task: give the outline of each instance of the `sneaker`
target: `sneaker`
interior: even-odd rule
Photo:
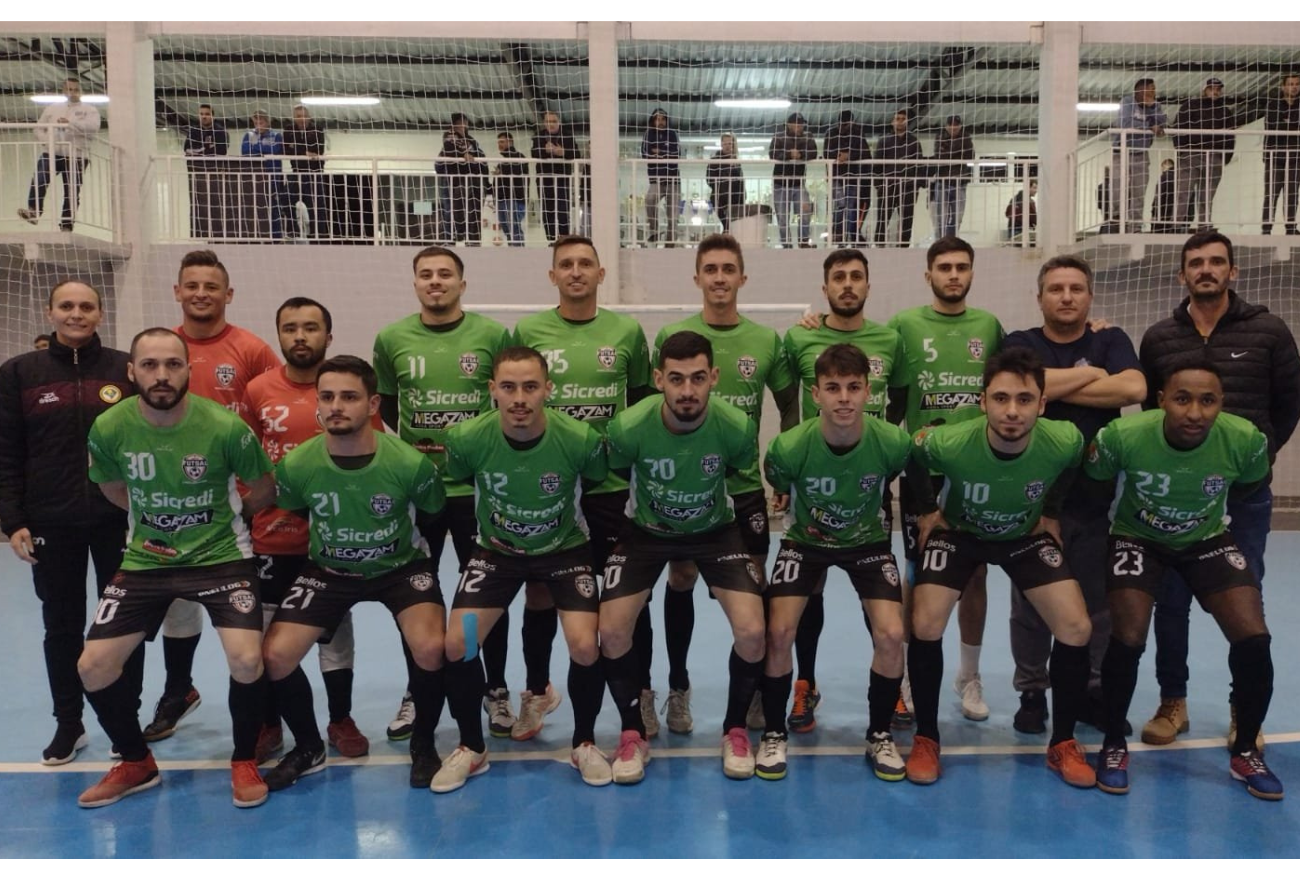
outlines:
[[[690,705],[691,689],[682,690],[671,689],[664,708],[668,729],[675,734],[690,734],[693,729],[693,719]],[[761,717],[761,702],[759,708]],[[751,714],[753,709],[751,704]]]
[[[1142,742],[1153,745],[1167,745],[1173,743],[1179,734],[1189,731],[1189,720],[1185,698],[1163,698],[1155,714],[1144,726],[1141,735]]]
[[[329,723],[327,727],[327,739],[329,743],[343,758],[359,758],[369,753],[369,739],[359,731],[352,717],[347,717],[342,720]]]
[[[767,780],[780,780],[785,778],[787,774],[787,755],[788,737],[787,733],[771,732],[765,732],[761,737],[753,771],[758,777]]]
[[[891,721],[891,727],[902,729],[910,728],[914,725],[915,719],[914,715],[903,695],[900,689],[900,694],[897,701]]]
[[[537,735],[543,727],[543,718],[557,709],[562,702],[562,695],[549,682],[543,694],[536,695],[526,690],[521,693],[521,702],[519,715],[510,729],[509,737],[517,741],[526,741]]]
[[[651,758],[648,742],[634,730],[625,730],[621,733],[620,742],[611,767],[614,784],[635,784],[644,779],[644,768]]]
[[[1046,721],[1049,715],[1045,690],[1031,689],[1020,693],[1020,707],[1016,712],[1013,719],[1013,727],[1016,731],[1027,734],[1037,735],[1046,734]]]
[[[755,691],[746,715],[746,724],[748,729],[758,731],[766,728],[761,691]],[[674,730],[670,719],[669,726],[670,730]],[[670,692],[670,703],[672,697]]]
[[[722,743],[723,773],[729,778],[740,780],[750,779],[755,773],[755,756],[746,730],[741,727],[736,727],[723,734]]]
[[[201,705],[201,696],[195,688],[191,687],[187,693],[179,696],[171,696],[164,694],[157,703],[153,721],[143,729],[145,742],[154,742],[168,738],[174,734],[179,721],[190,714]]]
[[[487,751],[475,752],[462,745],[456,748],[433,777],[429,788],[435,793],[448,793],[463,787],[469,778],[486,773],[490,768]]]
[[[231,767],[232,789],[232,801],[236,808],[252,808],[266,803],[269,793],[269,787],[258,771],[257,763],[252,759],[242,761],[232,761]]]
[[[18,216],[27,222],[34,225],[38,223],[39,218],[39,214],[34,210],[26,208],[21,208],[16,211]]]
[[[409,774],[409,786],[414,789],[428,789],[442,765],[442,761],[432,740],[423,741],[412,738],[410,746],[411,766]]]
[[[78,752],[88,746],[89,740],[83,724],[79,721],[58,723],[54,736],[49,745],[43,750],[42,764],[48,766],[64,765],[75,759]]]
[[[1088,691],[1086,708],[1078,718],[1079,722],[1092,726],[1100,732],[1105,733],[1107,721],[1104,697],[1100,687],[1090,687]],[[1122,734],[1127,738],[1133,734],[1132,726],[1126,718],[1123,727]]]
[[[657,715],[656,706],[657,692],[652,689],[642,689],[639,704],[647,739],[657,737],[661,729],[661,725]]]
[[[325,768],[326,755],[323,743],[320,747],[310,749],[300,745],[294,747],[272,768],[265,773],[264,778],[270,791],[278,791],[290,787],[301,777],[319,772]]]
[[[1230,703],[1230,722],[1227,737],[1227,747],[1230,752],[1234,752],[1236,748],[1237,732],[1237,724],[1235,704]],[[1255,741],[1255,746],[1254,750],[1257,752],[1263,752],[1266,743],[1261,729],[1257,734]]]
[[[1091,788],[1096,786],[1097,780],[1095,771],[1087,761],[1084,749],[1075,739],[1071,738],[1049,747],[1047,751],[1046,764],[1049,769],[1060,776],[1068,785],[1081,788]]]
[[[491,690],[484,696],[483,703],[484,710],[488,717],[488,726],[490,734],[495,737],[502,738],[511,737],[516,720],[511,704],[509,690],[505,688]]]
[[[1284,795],[1282,783],[1269,769],[1263,760],[1262,755],[1255,751],[1251,751],[1244,754],[1232,756],[1230,762],[1230,772],[1233,779],[1244,782],[1250,794],[1258,798],[1268,800],[1282,800]]]
[[[1097,787],[1105,793],[1119,795],[1127,794],[1129,790],[1128,769],[1129,753],[1125,744],[1120,746],[1104,746],[1098,754],[1095,775]]]
[[[940,753],[940,746],[938,742],[925,736],[916,735],[905,767],[905,773],[908,780],[914,784],[929,785],[937,781],[941,774]]]
[[[114,765],[100,781],[83,792],[78,799],[78,805],[83,808],[96,808],[113,804],[125,797],[157,786],[162,780],[153,756],[150,752],[142,761],[124,761]]]
[[[797,680],[795,684],[793,706],[787,722],[791,731],[798,733],[805,733],[813,731],[816,727],[815,710],[819,705],[821,700],[819,692],[811,688],[807,680]]]
[[[614,780],[608,757],[591,742],[584,742],[571,751],[570,763],[580,774],[583,782],[588,785],[599,787],[609,785]]]
[[[867,738],[866,758],[872,765],[875,775],[882,780],[892,782],[902,781],[907,776],[907,765],[902,758],[890,733],[886,731],[869,734]]]
[[[259,731],[255,749],[255,762],[259,765],[268,761],[273,755],[282,751],[284,747],[283,728],[278,724],[274,726],[263,725]]]
[[[387,728],[387,738],[391,741],[403,741],[409,739],[413,731],[415,716],[415,708],[409,691],[402,697],[397,713]]]
[[[959,679],[954,680],[954,691],[960,696],[962,714],[969,720],[980,722],[987,720],[989,716],[989,709],[983,698],[982,683],[980,677],[977,673],[975,676],[964,682]]]

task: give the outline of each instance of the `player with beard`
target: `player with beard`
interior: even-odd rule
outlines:
[[[138,399],[112,408],[97,418],[89,433],[90,477],[113,503],[127,511],[131,527],[120,571],[106,587],[95,614],[78,667],[86,695],[123,760],[78,798],[83,808],[104,806],[159,784],[158,769],[139,724],[136,695],[123,673],[123,664],[145,637],[155,633],[173,599],[185,598],[205,606],[220,637],[231,673],[229,699],[233,728],[232,787],[236,807],[258,806],[268,794],[253,760],[266,687],[261,657],[262,622],[251,543],[241,513],[255,513],[275,500],[272,465],[250,430],[235,414],[208,400],[188,393],[190,371],[185,341],[170,329],[152,328],[137,335],[131,344],[129,374],[139,393]],[[236,478],[243,480],[248,493],[242,499],[233,491]]]

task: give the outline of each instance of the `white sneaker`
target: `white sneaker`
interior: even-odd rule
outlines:
[[[463,787],[467,779],[487,772],[490,768],[487,750],[477,754],[463,745],[457,747],[448,757],[434,776],[429,789],[435,793],[448,793]]]
[[[647,739],[656,737],[660,731],[660,723],[656,710],[656,691],[652,689],[642,689],[639,703]]]
[[[591,742],[585,742],[571,751],[571,765],[580,772],[583,782],[589,785],[598,787],[610,784],[613,780],[613,775],[607,756]]]
[[[522,692],[519,716],[514,722],[509,734],[514,741],[525,741],[531,739],[541,731],[544,725],[544,717],[557,709],[562,702],[562,696],[549,682],[543,694],[535,695],[527,690]]]
[[[489,719],[489,731],[492,736],[502,738],[511,736],[516,719],[511,706],[509,689],[499,688],[490,691],[484,696],[483,703],[484,710]]]
[[[886,781],[902,781],[906,776],[906,764],[898,751],[891,734],[887,732],[879,732],[867,736],[866,758],[871,764],[877,777]]]
[[[690,734],[693,729],[693,719],[690,706],[691,689],[682,690],[671,689],[665,705],[666,720],[669,730],[676,734]]]
[[[739,780],[748,779],[755,774],[756,762],[747,731],[741,727],[735,727],[723,735],[722,744],[723,772],[727,777]]]
[[[26,208],[20,208],[17,212],[18,216],[27,222],[34,225],[38,223],[39,215],[36,211]]]
[[[651,759],[648,742],[634,730],[624,730],[621,735],[620,742],[611,766],[613,782],[617,784],[635,784],[644,779],[644,767]]]
[[[387,738],[392,741],[401,741],[409,739],[413,731],[416,711],[411,696],[408,691],[402,698],[397,714],[387,727]]]
[[[766,780],[780,780],[786,777],[787,771],[787,755],[788,735],[784,733],[772,732],[765,732],[760,741],[754,771],[757,776]]]
[[[751,701],[746,717],[746,724],[748,729],[757,731],[766,729],[766,726],[761,691],[756,691]]]
[[[973,721],[984,721],[988,719],[990,713],[988,707],[983,698],[982,682],[978,674],[967,681],[954,680],[954,691],[961,697],[961,709],[964,716]]]

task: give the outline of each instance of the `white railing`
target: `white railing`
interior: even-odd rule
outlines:
[[[100,138],[92,138],[83,147],[61,134],[66,125],[49,124],[46,138],[37,138],[29,124],[0,123],[0,208],[0,231],[18,232],[35,230],[49,232],[70,231],[116,241],[120,233],[120,150]],[[80,178],[79,197],[71,198],[67,187],[76,181],[79,169]],[[43,182],[44,198],[40,198]]]

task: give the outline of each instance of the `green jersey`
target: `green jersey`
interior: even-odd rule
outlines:
[[[309,555],[312,560],[327,570],[358,576],[371,577],[391,571],[429,554],[415,525],[416,509],[437,514],[445,504],[443,483],[430,459],[392,435],[375,432],[377,447],[372,461],[360,469],[339,468],[326,447],[326,436],[319,434],[290,451],[276,467],[279,508],[287,510],[307,510],[310,524]]]
[[[901,428],[864,414],[862,439],[851,449],[841,454],[831,449],[822,433],[820,419],[810,419],[772,439],[763,463],[767,479],[776,492],[791,495],[787,516],[786,537],[797,543],[830,548],[856,547],[889,540],[880,518],[883,493],[893,476],[904,469],[910,452],[910,438]]]
[[[243,506],[236,488],[236,478],[249,483],[273,471],[272,464],[251,430],[240,417],[216,402],[192,394],[185,396],[187,410],[178,424],[162,428],[147,423],[136,400],[108,409],[96,419],[89,432],[90,477],[95,483],[125,482],[129,504],[127,545],[121,569],[132,570],[216,565],[253,557],[250,533],[240,515]]]
[[[555,388],[546,405],[593,426],[603,438],[609,420],[628,405],[627,390],[633,388],[648,388],[652,385],[646,337],[639,323],[631,317],[603,309],[592,320],[580,322],[566,320],[553,308],[521,318],[514,329],[514,343],[536,349],[546,358],[550,377]],[[591,495],[626,490],[628,482],[612,472],[600,485],[590,488]]]
[[[726,486],[727,471],[754,467],[757,456],[757,424],[742,411],[724,400],[710,399],[696,429],[683,435],[669,432],[661,413],[664,397],[656,393],[617,416],[608,429],[609,467],[631,470],[631,486],[627,511],[630,521],[647,530],[672,537],[708,532],[735,520],[733,508]]]
[[[1118,476],[1116,498],[1111,510],[1112,534],[1152,541],[1178,550],[1225,532],[1228,488],[1234,483],[1253,483],[1264,479],[1270,470],[1266,437],[1249,420],[1221,412],[1202,443],[1192,450],[1181,450],[1169,445],[1164,433],[1164,410],[1156,409],[1118,418],[1101,430],[1089,450],[1084,472],[1093,479],[1106,480]]]
[[[378,377],[378,390],[381,395],[395,395],[398,400],[398,437],[431,457],[438,469],[445,466],[445,437],[451,426],[470,419],[492,407],[488,389],[492,364],[498,352],[511,344],[509,332],[499,322],[467,311],[461,320],[447,328],[426,327],[417,313],[381,329],[374,342],[373,364]],[[461,496],[471,494],[469,486],[446,484],[447,496]]]
[[[919,463],[944,477],[938,500],[943,516],[953,528],[992,541],[1012,540],[1030,534],[1039,521],[1048,491],[1063,472],[1080,464],[1084,442],[1078,429],[1070,422],[1039,419],[1031,433],[1028,446],[1014,459],[1003,459],[994,454],[987,437],[987,418],[982,415],[959,424],[922,428],[915,436],[912,454]]]
[[[711,392],[711,398],[722,398],[752,417],[756,427],[761,427],[764,385],[776,393],[792,386],[794,378],[775,331],[741,316],[739,325],[722,327],[707,325],[702,315],[698,314],[661,329],[655,339],[653,361],[658,363],[658,351],[669,336],[681,331],[693,331],[708,339],[713,347],[713,360],[719,371],[718,382]],[[727,480],[728,491],[734,495],[764,490],[755,454],[755,465],[738,472]]]
[[[488,412],[453,429],[448,438],[448,478],[474,480],[479,544],[488,549],[513,554],[539,555],[581,546],[588,541],[588,529],[579,504],[583,482],[600,483],[608,473],[603,439],[595,428],[554,409],[546,413],[546,428],[537,442],[524,449],[511,444],[503,431],[499,412]]]
[[[842,343],[855,345],[867,356],[870,369],[868,380],[870,394],[863,411],[878,418],[884,418],[887,404],[888,387],[896,385],[894,375],[903,367],[904,353],[901,337],[895,329],[867,320],[859,329],[848,331],[839,330],[826,326],[824,316],[821,326],[813,330],[798,326],[792,327],[786,334],[784,348],[792,368],[798,375],[802,388],[802,418],[806,420],[815,418],[819,411],[812,395],[812,389],[815,384],[815,362],[819,355],[831,345]]]
[[[902,366],[894,371],[889,386],[908,389],[905,425],[912,432],[933,423],[953,424],[980,416],[979,403],[983,385],[983,371],[987,359],[999,350],[1005,333],[999,322],[991,313],[970,307],[958,315],[943,315],[927,305],[898,312],[888,324],[901,335],[904,358]]]

